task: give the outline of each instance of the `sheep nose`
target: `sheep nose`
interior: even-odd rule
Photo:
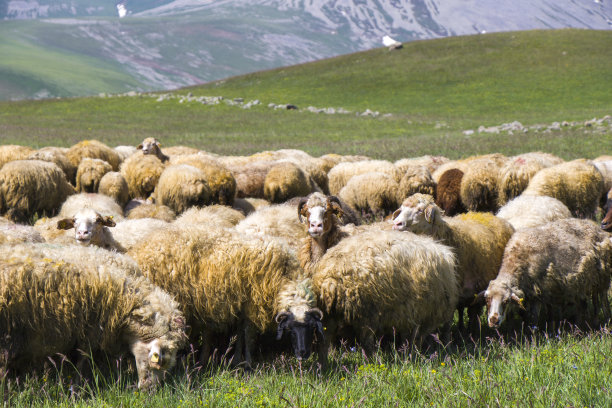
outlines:
[[[401,222],[397,222],[395,223],[394,224],[392,228],[395,230],[398,230],[402,228],[402,224]]]
[[[498,325],[499,318],[497,313],[489,317],[488,322],[490,327],[494,327]]]
[[[311,228],[317,229],[321,229],[323,226],[324,225],[320,222],[311,222],[310,225]]]

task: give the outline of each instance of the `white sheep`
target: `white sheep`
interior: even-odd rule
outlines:
[[[520,195],[507,203],[497,212],[496,216],[504,219],[510,223],[516,230],[538,226],[559,219],[570,218],[571,214],[568,208],[560,201],[552,197],[544,196],[538,196]]]

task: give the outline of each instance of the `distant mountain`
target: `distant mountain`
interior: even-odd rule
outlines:
[[[0,99],[46,96],[64,96],[133,90],[167,89],[204,82],[244,73],[305,62],[380,46],[384,34],[403,42],[422,39],[500,31],[572,27],[594,29],[612,29],[612,0],[509,1],[489,0],[250,0],[133,0],[111,1],[79,0],[0,0],[0,90]],[[56,58],[65,64],[65,69],[47,69]]]

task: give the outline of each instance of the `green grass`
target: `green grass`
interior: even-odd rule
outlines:
[[[115,370],[112,375],[103,375],[96,369],[92,380],[72,393],[70,387],[72,380],[61,366],[51,368],[39,375],[26,378],[19,384],[5,382],[5,403],[12,407],[98,406],[161,407],[237,407],[344,407],[355,406],[372,407],[391,406],[480,407],[484,406],[587,407],[608,407],[612,402],[612,364],[610,357],[612,338],[609,331],[604,330],[586,335],[565,334],[552,338],[543,337],[520,344],[508,344],[498,338],[488,338],[483,346],[466,345],[451,352],[443,351],[426,355],[401,351],[380,351],[368,358],[358,352],[342,348],[334,349],[330,357],[330,370],[321,374],[311,359],[301,365],[290,356],[284,355],[263,363],[250,372],[219,368],[198,371],[192,364],[180,364],[165,384],[153,394],[134,389],[135,374],[128,369]]]
[[[453,158],[492,152],[511,154],[539,150],[555,153],[566,159],[599,156],[612,142],[610,129],[592,129],[579,126],[548,133],[531,131],[525,134],[463,134],[464,130],[519,120],[525,125],[548,124],[554,121],[583,121],[612,114],[612,95],[609,91],[612,80],[612,31],[558,30],[490,34],[406,43],[402,50],[391,52],[383,48],[281,69],[259,72],[182,90],[175,93],[261,100],[262,104],[249,110],[224,105],[212,106],[191,102],[180,104],[177,99],[157,103],[154,97],[75,98],[69,99],[0,103],[0,142],[37,146],[52,145],[67,146],[86,138],[96,138],[111,145],[139,143],[146,136],[156,136],[165,146],[184,144],[223,154],[248,154],[266,149],[297,148],[316,155],[332,152],[344,154],[365,154],[377,158],[395,159],[426,154],[441,154]],[[299,107],[341,107],[354,111],[370,110],[394,114],[387,118],[368,118],[345,115],[314,114],[306,111],[274,111],[266,107],[270,102],[295,104]]]

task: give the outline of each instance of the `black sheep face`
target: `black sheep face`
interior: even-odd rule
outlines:
[[[303,319],[297,319],[295,315],[291,312],[284,312],[279,314],[276,319],[278,324],[277,335],[277,340],[281,339],[284,332],[290,332],[292,344],[295,356],[298,360],[307,359],[311,354],[314,341],[322,342],[324,338],[321,311],[317,309],[311,309],[304,314]]]

